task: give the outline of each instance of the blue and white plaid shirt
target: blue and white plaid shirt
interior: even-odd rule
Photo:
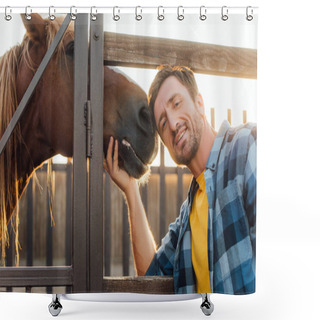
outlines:
[[[209,206],[208,223],[208,252],[209,270],[211,291],[215,293],[234,294],[246,294],[255,292],[256,230],[256,125],[248,123],[232,129],[226,120],[222,125],[216,137],[206,165],[205,174],[206,189]],[[170,224],[168,233],[163,239],[160,247],[157,251],[145,275],[173,275],[175,293],[197,293],[196,281],[191,258],[191,233],[189,219],[189,215],[191,211],[193,198],[198,187],[197,183],[194,178],[189,189],[188,197],[181,207],[179,216],[174,223]]]

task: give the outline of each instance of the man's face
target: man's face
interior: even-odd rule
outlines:
[[[201,138],[203,129],[203,119],[202,115],[203,109],[203,103],[201,95],[197,95],[195,103],[192,99],[186,87],[182,85],[176,77],[170,76],[165,80],[161,86],[154,105],[154,113],[156,125],[160,136],[163,142],[169,150],[171,156],[177,164],[188,165],[191,161],[197,152]]]

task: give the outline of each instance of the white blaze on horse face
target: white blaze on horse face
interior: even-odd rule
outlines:
[[[116,67],[110,66],[108,66],[108,68],[119,74],[123,75],[128,81],[138,86],[139,87],[141,86],[135,81],[131,78],[125,73],[123,71]]]

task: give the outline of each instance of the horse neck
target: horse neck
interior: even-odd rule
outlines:
[[[34,103],[31,102],[31,105],[28,106],[28,112],[21,120],[20,131],[21,129],[21,139],[18,141],[16,150],[17,158],[17,175],[21,182],[21,186],[19,188],[19,197],[20,197],[30,177],[37,167],[38,167],[45,161],[50,158],[54,155],[51,148],[48,145],[47,141],[44,141],[41,127],[34,126],[34,123],[40,123],[37,119],[38,115],[37,110],[38,106]]]

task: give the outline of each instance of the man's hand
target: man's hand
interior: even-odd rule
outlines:
[[[136,183],[135,179],[134,178],[129,176],[127,172],[124,170],[119,168],[118,161],[118,141],[116,140],[114,144],[114,139],[112,136],[109,141],[108,149],[107,151],[107,155],[103,162],[103,165],[105,169],[109,174],[112,179],[122,191],[126,194],[129,189],[132,185]],[[114,147],[114,154],[112,159],[112,157],[113,145]]]
[[[104,159],[103,166],[117,185],[125,194],[129,210],[128,210],[130,222],[130,230],[132,242],[133,253],[137,275],[141,276],[145,274],[153,258],[156,251],[156,245],[151,231],[149,227],[147,219],[141,199],[138,186],[136,179],[128,175],[128,173],[124,170],[119,168],[118,161],[118,141],[111,137],[109,142],[106,159]],[[112,159],[113,146],[114,148],[114,154]]]

